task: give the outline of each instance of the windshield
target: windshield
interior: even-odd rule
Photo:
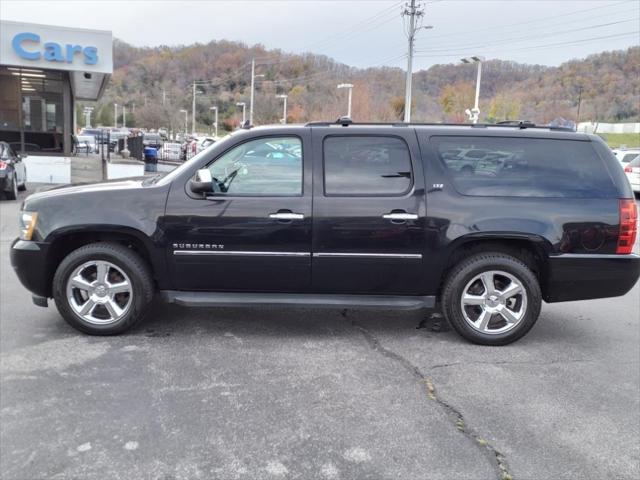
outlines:
[[[166,175],[162,177],[157,180],[158,185],[166,185],[170,183],[184,172],[191,169],[194,164],[199,162],[203,157],[209,156],[209,150],[203,150],[187,161]],[[232,133],[220,141],[216,142],[216,146],[221,145],[226,145],[232,137],[241,131],[237,131]]]

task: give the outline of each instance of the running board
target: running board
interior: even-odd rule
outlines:
[[[219,292],[196,292],[164,290],[159,292],[161,297],[165,302],[192,307],[212,307],[219,306],[230,307],[253,306],[291,306],[325,308],[383,308],[409,310],[435,307],[435,296],[366,295],[320,294],[251,293]]]

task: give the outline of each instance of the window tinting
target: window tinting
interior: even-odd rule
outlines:
[[[410,157],[407,145],[402,139],[390,137],[355,136],[332,136],[326,138],[324,142],[324,164],[325,194],[330,195],[402,195],[410,189],[412,182],[412,174]]]
[[[285,196],[302,194],[302,150],[301,141],[295,137],[279,137],[258,139],[244,143],[232,149],[217,159],[208,167],[214,180],[214,188],[216,192],[232,195],[266,195]]]
[[[569,140],[492,137],[443,136],[430,138],[440,159],[447,169],[456,190],[465,195],[488,196],[517,196],[581,198],[609,198],[617,196],[617,191],[605,165],[596,152],[590,142]]]

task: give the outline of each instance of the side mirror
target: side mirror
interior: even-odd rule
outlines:
[[[190,190],[194,193],[209,193],[213,191],[213,181],[211,173],[209,169],[201,169],[196,172],[194,178],[190,182]]]

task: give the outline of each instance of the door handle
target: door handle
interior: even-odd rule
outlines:
[[[299,213],[287,212],[280,212],[276,213],[273,213],[269,214],[269,218],[279,220],[302,220],[304,219],[304,215]]]
[[[416,220],[418,219],[418,215],[405,212],[391,212],[393,213],[384,214],[382,217],[389,220],[396,221]]]

